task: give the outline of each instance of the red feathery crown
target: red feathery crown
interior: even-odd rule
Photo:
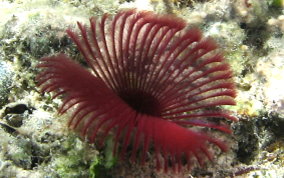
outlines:
[[[196,158],[200,165],[204,164],[205,157],[212,161],[213,155],[208,149],[208,143],[213,143],[223,151],[227,150],[226,145],[220,140],[212,137],[200,131],[194,130],[192,126],[214,128],[226,133],[231,133],[230,129],[222,122],[221,118],[232,120],[238,120],[227,111],[219,109],[221,105],[235,105],[234,99],[236,95],[234,84],[232,80],[232,73],[229,66],[218,51],[217,46],[213,40],[208,38],[202,38],[201,32],[197,28],[190,29],[186,28],[186,24],[182,19],[168,15],[161,16],[150,12],[131,10],[124,10],[112,17],[105,13],[100,19],[90,18],[90,29],[78,23],[80,34],[67,30],[68,34],[76,44],[91,69],[93,74],[62,54],[41,59],[42,63],[37,66],[44,69],[36,78],[43,92],[54,92],[55,96],[64,95],[64,101],[58,112],[62,114],[73,107],[74,111],[68,125],[72,128],[80,131],[82,135],[92,142],[98,137],[102,143],[106,136],[112,132],[115,144],[114,153],[119,153],[123,157],[128,147],[132,148],[131,157],[133,161],[137,157],[144,163],[147,151],[152,147],[155,151],[156,164],[158,169],[162,168],[167,170],[169,164],[174,169],[180,170],[184,159],[190,165],[191,158]]]

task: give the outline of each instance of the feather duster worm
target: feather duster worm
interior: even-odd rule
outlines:
[[[146,152],[151,148],[155,149],[155,153],[157,169],[162,168],[166,171],[171,164],[171,168],[181,170],[182,162],[186,162],[190,166],[191,159],[195,158],[202,167],[204,163],[204,158],[213,159],[213,155],[208,148],[208,143],[213,143],[223,151],[227,150],[226,145],[221,141],[202,132],[191,129],[193,126],[213,128],[226,133],[231,133],[230,129],[219,120],[223,118],[235,121],[237,119],[218,107],[222,105],[235,105],[234,99],[236,94],[234,84],[231,79],[232,75],[228,64],[224,62],[222,55],[218,52],[216,44],[210,38],[202,38],[201,32],[197,29],[188,29],[185,22],[179,18],[171,16],[160,16],[150,12],[130,10],[120,12],[113,17],[106,14],[99,19],[91,17],[89,29],[78,22],[80,33],[75,33],[69,29],[67,33],[76,44],[91,69],[93,74],[71,60],[64,54],[41,59],[39,66],[43,71],[37,76],[37,80],[43,92],[55,92],[54,97],[64,95],[63,105],[58,109],[60,114],[64,113],[73,108],[73,113],[69,122],[69,127],[80,131],[82,135],[92,142],[98,137],[102,143],[105,137],[112,132],[114,136],[115,147],[114,153],[119,153],[122,158],[131,145],[131,157],[133,161],[137,156],[141,162],[145,162]],[[215,118],[219,122],[213,122]]]

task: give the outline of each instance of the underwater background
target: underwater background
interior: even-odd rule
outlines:
[[[61,0],[0,0],[0,140],[0,177],[6,178],[15,177],[20,178],[99,177],[129,178],[136,177],[151,177],[155,178],[176,177],[284,177],[284,36],[284,0],[278,0]],[[75,29],[77,21],[87,25],[90,17],[101,17],[104,13],[115,14],[121,10],[132,9],[152,11],[158,14],[171,14],[184,19],[189,27],[199,27],[205,37],[209,36],[215,40],[233,71],[237,94],[235,106],[226,106],[239,121],[235,122],[228,122],[233,133],[228,135],[214,130],[211,135],[224,141],[229,147],[228,151],[223,153],[217,148],[210,145],[210,149],[215,151],[214,160],[206,163],[204,167],[195,166],[189,171],[183,171],[178,173],[157,171],[151,153],[146,164],[142,166],[127,159],[121,160],[112,155],[113,144],[111,136],[107,138],[103,148],[85,142],[82,138],[67,127],[68,119],[70,114],[59,115],[57,111],[62,102],[59,98],[53,99],[51,93],[42,93],[35,79],[40,70],[37,66],[41,58],[63,52],[84,65],[83,58],[65,32],[67,28]]]

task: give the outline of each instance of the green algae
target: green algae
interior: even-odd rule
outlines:
[[[117,157],[113,155],[114,144],[113,140],[113,136],[108,136],[108,138],[106,140],[106,145],[104,148],[104,155],[100,155],[96,156],[91,164],[89,169],[90,175],[91,178],[106,178],[111,177],[110,172],[111,168],[115,165],[117,161]]]
[[[81,141],[77,138],[75,134],[70,135],[66,140],[61,143],[60,154],[56,157],[54,161],[53,166],[57,174],[61,177],[88,177],[89,175],[88,171],[85,171],[88,169],[90,162],[93,159],[90,157],[95,157],[94,154],[95,153],[91,154],[93,152],[88,152],[88,144]]]
[[[271,6],[277,8],[281,8],[282,6],[282,9],[284,4],[283,0],[273,0],[271,4]]]

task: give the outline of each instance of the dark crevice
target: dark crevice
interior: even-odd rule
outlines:
[[[137,91],[131,90],[133,91],[124,91],[119,93],[119,96],[132,108],[138,112],[141,113],[153,116],[160,116],[159,102],[158,102],[156,98],[149,94],[141,91]]]

